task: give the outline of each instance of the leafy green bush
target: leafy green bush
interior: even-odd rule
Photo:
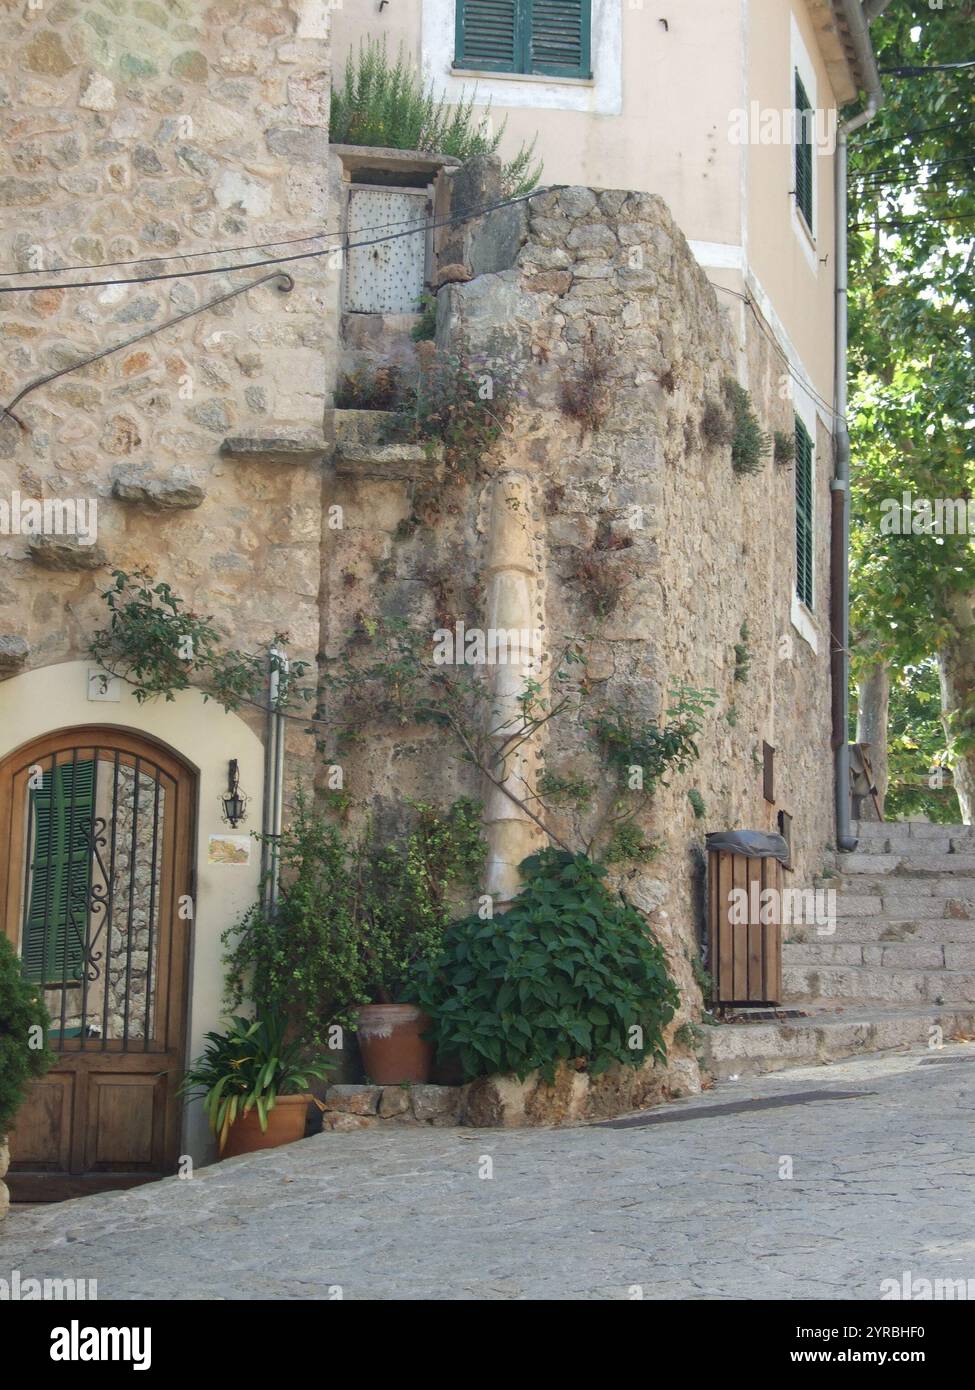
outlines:
[[[458,1056],[467,1079],[493,1072],[513,1072],[522,1078],[536,1068],[551,1082],[558,1062],[584,1056],[590,1073],[599,1074],[616,1062],[637,1067],[648,1057],[665,1060],[663,1032],[680,1000],[668,973],[664,953],[638,912],[610,893],[602,879],[606,871],[583,855],[546,849],[522,862],[525,887],[507,912],[487,921],[472,915],[447,929],[440,959],[419,972],[418,1000],[433,1019],[432,1037],[441,1057]]]
[[[178,1089],[183,1096],[202,1095],[207,1116],[222,1154],[232,1124],[256,1107],[261,1130],[266,1133],[268,1114],[274,1107],[279,1096],[300,1095],[308,1090],[311,1078],[323,1079],[332,1065],[323,1057],[307,1058],[305,1044],[297,1040],[285,1041],[286,1023],[282,1014],[269,1014],[257,1019],[232,1017],[224,1033],[210,1032],[206,1034],[206,1050],[187,1071]]]
[[[452,157],[464,162],[476,156],[496,153],[506,130],[506,119],[493,131],[490,104],[481,116],[474,115],[476,90],[452,106],[434,95],[433,86],[425,87],[421,75],[399,49],[395,63],[390,60],[384,41],[365,41],[347,60],[343,82],[332,87],[329,134],[334,143],[421,151]],[[534,160],[534,141],[502,166],[502,186],[506,196],[519,196],[537,186],[542,165]]]
[[[402,837],[381,845],[371,833],[346,838],[298,793],[292,822],[280,839],[282,885],[276,916],[272,919],[260,904],[253,907],[239,924],[225,932],[228,1007],[233,1008],[252,998],[259,1013],[283,1011],[308,1042],[324,1044],[332,1021],[353,1025],[356,1007],[370,1002],[412,1002],[412,971],[417,962],[437,954],[458,893],[475,882],[485,854],[476,805],[462,798],[441,814],[425,803],[410,803],[415,823]]]
[[[5,936],[0,933],[0,1140],[7,1133],[24,1098],[30,1081],[44,1073],[55,1060],[46,1045],[46,1031],[49,1025],[49,1019],[38,988],[24,980],[19,957]]]
[[[167,582],[156,582],[149,572],[139,569],[130,574],[120,570],[113,571],[114,584],[100,594],[110,613],[109,627],[96,631],[88,648],[89,655],[106,671],[128,682],[139,704],[160,696],[172,702],[177,692],[197,687],[205,700],[216,699],[227,711],[235,711],[243,703],[263,700],[268,654],[223,649],[221,631],[210,618],[190,610]],[[270,657],[279,678],[278,708],[284,708],[292,698],[305,699],[313,692],[296,686],[309,667],[307,662],[292,661],[289,668],[279,655]],[[276,633],[268,647],[273,652],[287,646],[287,635]]]

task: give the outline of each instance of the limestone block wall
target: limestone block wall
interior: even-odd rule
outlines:
[[[667,947],[684,1002],[678,1021],[694,1014],[701,999],[692,968],[703,924],[704,833],[731,828],[775,829],[780,809],[793,816],[794,886],[808,886],[820,868],[831,833],[832,775],[829,716],[828,573],[829,434],[818,424],[815,487],[817,606],[802,635],[792,620],[795,579],[794,473],[768,458],[753,477],[733,472],[730,447],[708,440],[704,417],[723,399],[723,383],[742,369],[763,429],[792,432],[794,408],[778,353],[757,325],[740,365],[727,312],[661,200],[651,195],[570,187],[468,225],[449,252],[471,277],[439,290],[437,345],[509,379],[513,406],[502,436],[473,478],[441,485],[436,524],[416,524],[416,481],[335,476],[326,491],[344,504],[347,529],[323,541],[324,650],[333,651],[358,614],[396,614],[432,632],[457,620],[486,627],[500,610],[498,550],[510,557],[512,581],[502,602],[541,626],[546,675],[567,637],[583,640],[592,695],[583,714],[557,719],[524,755],[529,781],[541,770],[590,780],[602,810],[617,794],[616,778],[594,746],[584,721],[604,707],[618,706],[635,718],[664,719],[674,683],[713,689],[717,701],[705,720],[698,761],[657,791],[640,825],[661,851],[649,865],[615,865],[613,877],[649,918]],[[401,794],[486,793],[444,739],[429,732],[377,728],[350,761],[352,799],[390,807]],[[485,810],[492,892],[506,899],[512,866],[540,842],[536,828],[501,810],[490,788]],[[548,815],[561,840],[580,849],[592,831],[593,807]],[[775,802],[763,798],[763,743],[775,747]],[[743,623],[747,624],[747,675],[736,674]],[[639,1081],[622,1079],[623,1102],[639,1103]],[[568,1106],[572,1113],[597,1113],[593,1097]],[[513,511],[499,519],[497,503],[508,491]],[[540,1116],[557,1102],[544,1087]],[[505,536],[517,516],[518,539]]]
[[[726,312],[661,200],[651,195],[576,188],[532,199],[515,265],[449,288],[443,334],[506,362],[517,378],[518,409],[502,448],[503,466],[521,469],[532,481],[538,539],[546,555],[545,624],[550,652],[566,634],[586,633],[597,709],[603,702],[662,719],[675,683],[713,689],[718,699],[700,736],[700,760],[656,792],[644,829],[663,846],[653,865],[619,873],[627,893],[650,914],[666,943],[685,999],[695,997],[688,961],[701,925],[703,842],[706,831],[733,828],[776,829],[779,809],[793,815],[795,886],[807,886],[820,868],[832,832],[828,625],[828,532],[831,441],[819,419],[815,481],[816,607],[803,636],[792,622],[795,571],[794,472],[768,459],[753,477],[734,473],[728,446],[709,443],[703,418],[738,368]],[[756,325],[745,368],[755,410],[765,430],[793,431],[793,408],[781,357]],[[582,728],[553,724],[545,764],[559,775],[582,774],[600,785],[609,775]],[[595,429],[566,415],[564,385],[592,383],[595,366],[602,416]],[[775,748],[775,802],[763,796],[762,755],[764,742]],[[747,624],[748,671],[744,680],[734,678],[743,623]],[[473,233],[497,247],[499,237],[489,226]],[[619,598],[599,597],[608,574]],[[583,829],[584,814],[564,827],[569,837]],[[696,815],[688,791],[699,791],[704,815]]]
[[[269,272],[260,268],[202,276],[189,272],[318,249],[327,242],[274,245],[325,228],[329,215],[324,176],[329,84],[329,0],[222,0],[121,5],[114,0],[51,0],[0,13],[0,286],[131,280],[87,289],[47,288],[0,296],[0,404],[7,404],[29,382],[142,332]],[[287,267],[295,282],[290,295],[271,282],[40,388],[16,409],[19,421],[0,419],[0,497],[97,500],[98,542],[80,555],[36,563],[22,534],[0,535],[0,634],[9,638],[7,669],[50,665],[81,656],[105,609],[96,596],[113,567],[148,566],[199,612],[210,613],[245,649],[286,630],[298,654],[313,661],[318,647],[320,476],[317,456],[290,464],[256,454],[244,459],[221,456],[221,442],[231,436],[320,438],[333,330],[325,260],[307,259]]]

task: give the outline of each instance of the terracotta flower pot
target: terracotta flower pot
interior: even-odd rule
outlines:
[[[266,1131],[262,1131],[256,1108],[236,1120],[230,1129],[225,1147],[220,1157],[228,1158],[279,1146],[304,1138],[307,1108],[312,1098],[309,1094],[280,1096],[268,1114]]]
[[[372,1082],[381,1085],[393,1085],[405,1082],[422,1083],[429,1080],[434,1054],[433,1045],[420,1037],[430,1026],[432,1020],[416,1006],[408,1004],[375,1004],[362,1006],[358,1012],[357,1035],[365,1073]]]

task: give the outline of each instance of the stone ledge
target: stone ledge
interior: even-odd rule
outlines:
[[[274,434],[263,436],[232,436],[224,438],[219,449],[221,456],[244,462],[298,464],[317,461],[327,453],[329,447],[324,435],[309,431],[292,434]]]
[[[193,509],[199,507],[206,498],[206,493],[202,486],[188,479],[176,476],[159,478],[140,474],[122,474],[113,481],[112,494],[117,500],[143,505],[155,511]]]
[[[637,1069],[616,1065],[596,1078],[565,1063],[558,1065],[554,1082],[548,1085],[536,1072],[521,1080],[511,1075],[491,1075],[463,1085],[418,1084],[398,1086],[358,1085],[331,1085],[324,1095],[322,1126],[324,1131],[347,1132],[392,1124],[437,1127],[512,1128],[580,1124],[612,1118],[642,1110],[676,1097],[699,1094],[702,1088],[698,1061],[692,1057],[672,1056],[665,1068],[649,1064]]]
[[[83,545],[76,537],[41,535],[29,539],[28,548],[30,558],[37,564],[47,569],[64,572],[93,570],[101,568],[107,564],[106,554],[99,545]]]
[[[329,1087],[324,1095],[322,1126],[325,1131],[343,1132],[372,1127],[382,1123],[423,1125],[434,1127],[454,1126],[460,1124],[465,1087],[416,1084],[399,1086],[357,1085],[337,1085]]]
[[[0,680],[18,672],[24,667],[30,654],[30,647],[28,643],[22,636],[13,634],[0,634]]]
[[[439,444],[429,448],[418,444],[372,444],[344,443],[337,446],[334,457],[335,469],[339,476],[412,481],[437,477],[442,467],[443,449]]]

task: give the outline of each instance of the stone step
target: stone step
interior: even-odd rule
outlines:
[[[874,877],[888,875],[947,875],[975,873],[975,846],[966,843],[967,853],[950,851],[946,840],[943,849],[936,851],[930,848],[901,850],[892,853],[846,854],[837,856],[835,863],[836,870],[844,881],[858,876],[867,875]]]
[[[887,896],[909,894],[934,895],[968,900],[975,896],[975,874],[945,875],[908,875],[900,873],[876,876],[861,874],[848,878],[816,881],[816,888],[834,888],[838,896],[858,895]]]
[[[783,996],[788,1001],[813,1001],[822,1006],[823,1002],[850,999],[858,1001],[925,1002],[934,1003],[945,1002],[975,1004],[975,970],[934,969],[930,970],[879,965],[875,966],[862,965],[788,966],[783,965]]]
[[[838,892],[836,903],[837,920],[852,918],[878,918],[883,917],[899,920],[935,918],[952,918],[963,920],[975,919],[975,906],[961,897],[917,891],[903,892],[898,884],[895,891],[879,894]]]
[[[773,1022],[720,1024],[703,1027],[704,1062],[713,1075],[720,1079],[735,1075],[748,1076],[800,1066],[823,1064],[866,1053],[896,1052],[911,1048],[931,1048],[934,1057],[939,1043],[975,1036],[975,1007],[954,1009],[920,1006],[913,1008],[886,1008],[878,1006],[811,1011],[808,1017]]]
[[[407,418],[398,412],[360,409],[336,409],[329,412],[331,419],[331,434],[337,445],[351,444],[358,445],[381,444],[395,437]]]
[[[915,843],[920,847],[921,842],[954,837],[961,839],[971,839],[974,827],[961,824],[937,824],[917,821],[861,822],[854,825],[853,833],[859,842],[856,852],[861,852],[866,845],[877,845],[890,841],[898,844]]]
[[[785,928],[785,940],[790,943],[809,944],[814,942],[872,944],[903,941],[921,941],[948,944],[975,945],[975,921],[950,917],[915,920],[902,920],[886,917],[854,917],[836,920],[834,932],[818,932],[814,926],[799,925]]]
[[[945,970],[968,971],[975,970],[975,938],[969,943],[943,943],[934,941],[836,942],[824,938],[806,943],[787,942],[783,947],[783,964],[785,968],[810,969],[834,965],[858,965],[931,970]]]

